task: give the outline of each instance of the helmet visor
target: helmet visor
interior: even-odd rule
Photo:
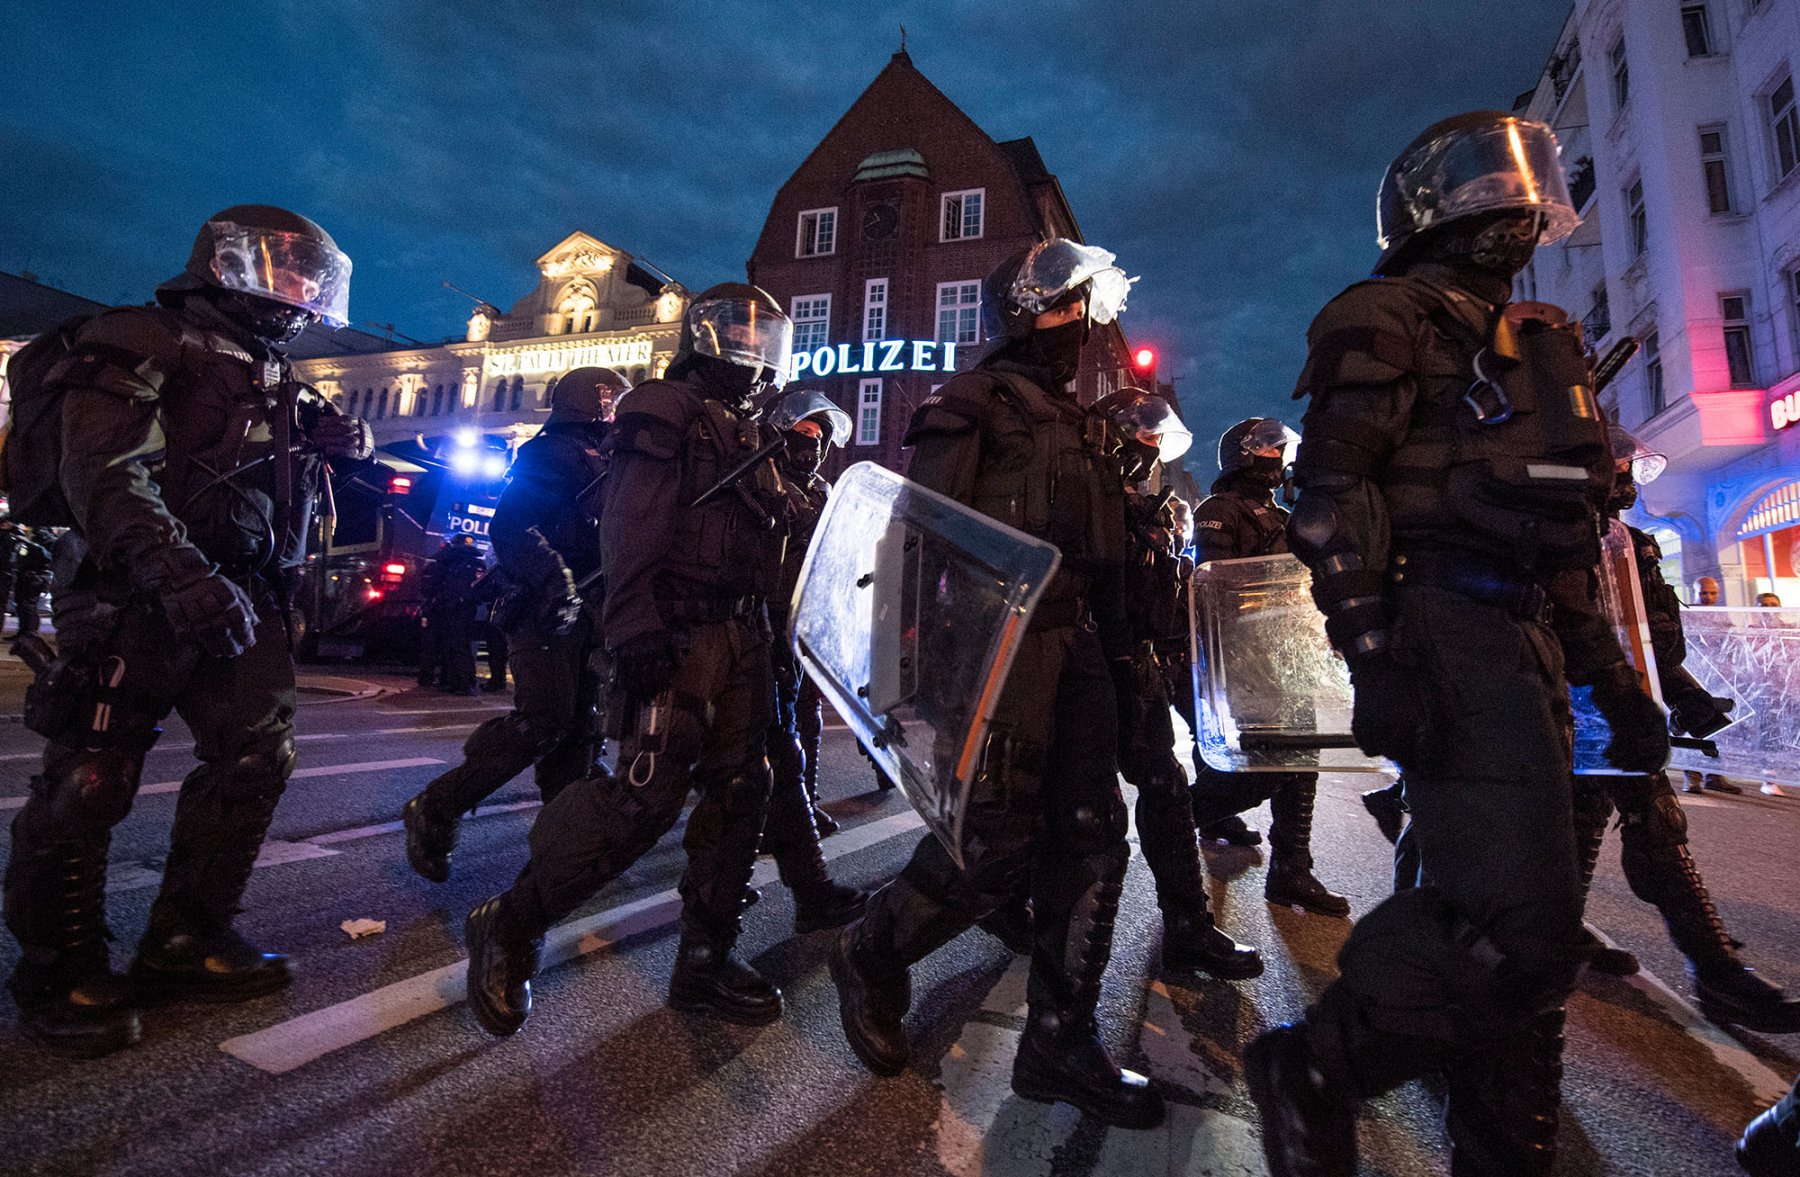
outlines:
[[[824,426],[826,444],[846,445],[852,429],[851,416],[818,390],[796,390],[786,394],[771,412],[768,421],[773,428],[783,432],[793,429],[799,422],[810,419],[821,422]]]
[[[745,367],[767,369],[767,381],[778,389],[787,382],[793,330],[792,321],[784,312],[751,299],[727,298],[697,302],[688,309],[686,322],[691,332],[696,352]]]
[[[1259,421],[1245,433],[1240,443],[1240,450],[1247,455],[1260,455],[1279,453],[1284,463],[1292,463],[1300,439],[1299,435],[1277,419],[1267,418]]]
[[[1091,284],[1086,296],[1088,317],[1093,323],[1110,324],[1124,311],[1131,284],[1135,281],[1114,264],[1116,255],[1108,251],[1057,237],[1034,247],[1023,262],[1010,290],[1011,299],[1030,313],[1039,314],[1051,308],[1085,282]]]
[[[1565,238],[1581,222],[1568,191],[1555,134],[1544,124],[1510,117],[1493,125],[1451,131],[1420,146],[1401,161],[1393,178],[1398,207],[1382,207],[1379,244],[1385,249],[1412,233],[1480,214],[1511,210],[1542,213],[1541,245]]]
[[[348,293],[351,270],[350,259],[334,247],[306,234],[273,230],[216,220],[211,224],[214,250],[211,271],[222,287],[278,302],[312,313],[335,328],[347,325]]]
[[[1156,447],[1160,461],[1169,462],[1179,458],[1187,452],[1193,441],[1192,433],[1179,418],[1168,400],[1141,390],[1135,390],[1139,395],[1122,404],[1110,414],[1120,429],[1140,443]]]

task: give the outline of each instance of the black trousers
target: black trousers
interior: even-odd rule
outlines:
[[[1062,627],[1027,633],[996,708],[983,766],[966,812],[962,870],[934,836],[924,837],[899,877],[872,897],[862,925],[862,940],[877,967],[901,968],[928,954],[1009,900],[1029,881],[1035,938],[1027,996],[1034,1013],[1054,1014],[1067,1024],[1092,1018],[1111,944],[1112,926],[1128,855],[1125,808],[1116,776],[1117,711],[1115,689],[1096,635],[1086,628]]]
[[[546,805],[530,832],[531,856],[506,899],[528,931],[539,933],[564,917],[642,856],[677,820],[691,790],[701,795],[688,821],[684,842],[689,864],[680,885],[686,928],[720,944],[734,942],[769,798],[769,774],[764,755],[773,697],[768,636],[759,623],[734,620],[697,626],[678,636],[679,657],[670,688],[640,712],[621,741],[616,774],[588,776],[571,784]]]
[[[295,668],[283,611],[275,594],[259,580],[250,585],[257,615],[254,645],[238,657],[216,658],[177,637],[158,605],[133,601],[96,623],[91,602],[97,597],[124,604],[130,591],[123,583],[65,593],[65,604],[88,621],[59,626],[63,656],[89,658],[117,687],[70,701],[90,729],[82,738],[48,744],[29,798],[12,823],[12,849],[4,880],[6,922],[24,947],[53,947],[63,897],[81,886],[80,876],[104,873],[111,828],[127,815],[140,783],[145,756],[160,734],[160,721],[175,710],[193,731],[198,766],[181,783],[162,886],[152,910],[152,926],[224,925],[234,916],[262,841],[294,765]]]

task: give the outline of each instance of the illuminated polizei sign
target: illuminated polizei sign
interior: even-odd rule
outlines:
[[[1795,390],[1773,399],[1770,403],[1769,409],[1772,427],[1776,430],[1781,430],[1800,422],[1800,390]]]
[[[485,359],[486,372],[491,376],[523,375],[562,372],[578,367],[593,366],[615,368],[650,365],[654,349],[652,339],[641,338],[619,341],[589,341],[564,345],[491,352]]]
[[[884,340],[865,342],[859,345],[841,343],[794,354],[791,359],[791,378],[911,371],[924,372],[956,372],[957,343],[920,340]]]

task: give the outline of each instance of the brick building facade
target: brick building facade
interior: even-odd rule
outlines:
[[[980,326],[981,279],[1010,255],[1048,237],[1083,238],[1059,183],[1028,137],[997,143],[921,74],[903,50],[898,52],[777,193],[747,269],[749,279],[779,298],[796,320],[797,388],[819,388],[852,415],[856,433],[844,453],[834,455],[827,473],[864,459],[903,469],[900,441],[912,412],[933,388],[974,363],[986,349]],[[1076,385],[1084,402],[1132,382],[1127,340],[1116,323],[1093,331]]]

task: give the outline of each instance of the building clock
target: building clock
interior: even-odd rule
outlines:
[[[870,207],[864,214],[862,225],[865,238],[872,240],[881,240],[893,236],[898,226],[898,210],[892,204],[880,204]]]

